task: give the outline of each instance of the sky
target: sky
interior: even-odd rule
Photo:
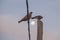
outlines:
[[[0,0],[0,40],[28,40],[28,33],[27,28],[28,30],[27,22],[23,22],[19,24],[18,25],[18,21],[22,19],[27,13],[26,12],[26,0]],[[32,17],[35,16],[39,15],[43,16],[42,23],[43,21],[43,40],[60,40],[60,0],[28,0],[29,2],[29,11],[32,11],[33,12]],[[30,25],[31,33],[31,40],[36,40],[37,39],[36,35],[37,37],[37,24],[34,25],[35,26]],[[33,21],[35,21],[37,23],[36,21],[38,21],[36,19],[32,20],[31,18],[30,22]]]

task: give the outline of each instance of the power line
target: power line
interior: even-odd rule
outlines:
[[[31,39],[30,32],[30,27],[29,18],[27,22],[28,24],[28,30],[29,40],[31,40],[30,37]],[[29,12],[28,1],[29,0],[26,0],[26,4],[27,10],[27,17],[30,17],[28,16]]]

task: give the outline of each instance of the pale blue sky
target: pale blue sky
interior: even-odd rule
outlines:
[[[28,37],[27,32],[27,26],[26,28],[27,24],[26,22],[23,22],[20,24],[17,23],[19,19],[20,21],[21,17],[22,19],[24,15],[25,16],[27,14],[26,11],[26,6],[25,2],[27,1],[24,0],[1,0],[0,5],[0,22],[1,32],[0,36],[1,34],[2,38],[5,38],[0,40],[25,40],[23,39],[28,40],[27,37],[28,39],[27,35]],[[42,15],[43,17],[42,22],[43,20],[44,34],[44,40],[58,40],[56,39],[60,40],[60,34],[59,36],[60,32],[60,0],[29,0],[29,10],[33,12],[33,15],[31,16]],[[36,25],[32,26],[31,25],[31,30],[32,40],[36,40],[36,36],[35,38],[36,34]],[[36,21],[35,19],[34,21]],[[32,20],[31,19],[31,21],[32,21]],[[21,28],[21,26],[22,26],[22,27]]]

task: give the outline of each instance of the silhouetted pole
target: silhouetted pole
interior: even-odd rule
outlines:
[[[37,19],[37,40],[42,40],[43,38],[43,22],[40,20],[44,17],[40,16],[34,16],[36,17],[32,17],[32,19]]]
[[[31,40],[30,37],[31,39],[30,34],[30,29],[29,18],[28,21],[28,30],[29,40]],[[28,4],[28,0],[26,0],[27,12],[27,16],[28,18],[29,9]]]
[[[37,21],[37,40],[43,40],[43,23],[39,18]]]

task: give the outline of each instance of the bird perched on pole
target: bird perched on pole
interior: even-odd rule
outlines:
[[[39,15],[31,18],[34,19],[39,19],[39,20],[43,18],[43,17]]]
[[[24,17],[19,21],[17,22],[19,23],[23,21],[26,21],[31,18],[32,14],[32,13],[31,11],[28,15],[28,18],[27,15]]]

